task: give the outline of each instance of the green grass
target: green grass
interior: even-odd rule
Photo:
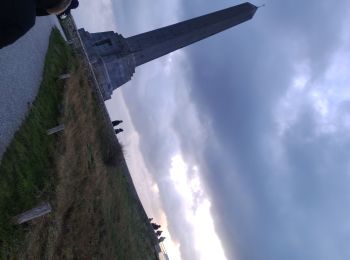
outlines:
[[[21,246],[26,228],[26,225],[17,226],[11,224],[11,218],[20,213],[33,207],[40,202],[47,199],[51,195],[54,188],[54,183],[53,158],[56,149],[55,145],[57,136],[46,136],[47,129],[54,127],[59,123],[60,115],[60,107],[63,95],[64,81],[57,81],[57,76],[73,69],[74,65],[71,51],[60,35],[59,31],[55,29],[51,35],[49,48],[46,57],[43,75],[43,79],[36,99],[28,115],[5,152],[0,165],[0,257],[5,258],[9,256]]]
[[[0,165],[0,258],[31,259],[116,259],[149,260],[156,259],[154,247],[157,241],[132,184],[124,163],[122,149],[116,140],[108,118],[103,116],[103,108],[99,102],[84,69],[73,56],[56,29],[52,34],[44,71],[43,80],[36,100],[29,114],[7,150]],[[33,207],[44,201],[50,201],[53,211],[46,216],[20,226],[11,224],[12,217]],[[66,125],[64,131],[58,135],[47,136],[46,131],[62,122]],[[57,80],[57,76],[71,71],[71,76],[65,83]]]
[[[116,172],[116,168],[109,168],[109,177],[108,190],[114,190],[118,189],[112,200],[108,199],[109,198],[103,200],[102,207],[104,211],[103,214],[107,224],[108,229],[112,230],[109,234],[111,243],[116,250],[113,255],[116,259],[155,259],[153,248],[153,242],[149,232],[147,220],[145,220],[140,212],[140,204],[136,201],[132,191],[130,190],[130,186],[127,180],[121,172]],[[112,206],[117,203],[118,207]]]

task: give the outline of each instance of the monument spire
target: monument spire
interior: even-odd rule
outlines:
[[[249,3],[245,3],[239,5],[215,12],[195,18],[175,24],[137,35],[126,39],[135,58],[136,66],[138,66],[169,53],[223,31],[251,19],[257,10],[257,7]]]
[[[256,6],[247,2],[242,4],[225,9],[155,30],[126,38],[119,34],[112,32],[91,33],[87,32],[83,29],[79,29],[79,32],[88,54],[89,59],[93,66],[94,72],[98,81],[104,100],[109,99],[114,89],[122,85],[131,79],[136,67],[157,58],[218,33],[251,19],[257,10]]]

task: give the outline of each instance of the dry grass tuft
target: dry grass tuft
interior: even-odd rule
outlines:
[[[133,187],[129,187],[130,183],[121,172],[120,164],[123,157],[121,148],[113,146],[110,138],[116,138],[112,133],[110,122],[105,122],[99,110],[94,94],[81,69],[78,69],[67,82],[65,89],[63,107],[64,112],[63,121],[65,125],[65,129],[59,141],[58,153],[56,157],[57,173],[57,182],[55,200],[53,204],[54,211],[52,215],[42,219],[32,225],[32,229],[27,238],[27,247],[23,257],[27,259],[92,259],[155,259],[154,252],[154,239],[140,209],[140,203],[133,194]]]

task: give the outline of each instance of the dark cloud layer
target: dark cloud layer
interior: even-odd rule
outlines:
[[[197,161],[204,181],[212,200],[212,212],[215,217],[215,226],[223,242],[228,260],[237,257],[245,260],[316,259],[350,259],[350,251],[347,246],[350,238],[350,212],[346,208],[350,201],[348,152],[350,148],[350,136],[342,127],[331,133],[319,133],[318,114],[314,107],[306,102],[300,108],[297,118],[283,134],[279,136],[275,113],[281,99],[285,97],[292,84],[299,64],[308,63],[310,83],[322,80],[331,60],[341,43],[345,17],[349,14],[349,1],[281,1],[267,1],[267,7],[259,9],[253,20],[185,49],[191,64],[191,73],[186,75],[192,84],[190,88],[186,90],[195,106],[200,125],[209,137],[202,141],[192,130],[193,122],[187,119],[188,109],[179,99],[176,113],[165,117],[161,109],[167,105],[168,95],[176,95],[163,90],[167,87],[167,77],[160,79],[147,75],[152,69],[151,64],[139,69],[133,83],[125,88],[124,92],[136,127],[141,135],[141,147],[146,163],[158,181],[164,206],[171,223],[170,228],[176,238],[182,241],[182,254],[185,259],[197,258],[196,254],[191,251],[191,236],[186,235],[181,210],[176,210],[181,203],[166,175],[175,145],[179,146],[188,161]],[[185,19],[232,5],[232,1],[196,1],[182,1],[183,9],[179,14]],[[344,110],[346,115],[348,103],[344,102]],[[158,61],[164,65],[166,57]],[[136,30],[137,24],[129,27]],[[144,83],[144,78],[151,79]]]
[[[331,240],[325,249],[319,235],[331,237],[340,241],[347,238],[334,230],[329,235],[324,225],[346,222],[346,217],[335,219],[332,214],[348,202],[349,194],[342,183],[347,180],[348,160],[345,153],[348,149],[349,136],[342,136],[341,142],[334,143],[335,136],[315,137],[315,126],[312,109],[306,107],[304,113],[288,132],[282,142],[288,161],[288,177],[279,177],[274,166],[269,163],[269,147],[264,143],[268,137],[273,139],[276,132],[272,114],[277,102],[291,85],[295,64],[303,60],[309,60],[313,79],[322,77],[332,55],[339,45],[344,14],[348,7],[347,1],[337,2],[336,6],[332,1],[283,1],[271,1],[266,8],[259,10],[255,18],[250,22],[232,30],[198,46],[194,46],[188,51],[192,62],[196,81],[192,90],[192,98],[198,106],[198,110],[211,115],[216,140],[220,145],[223,154],[231,155],[237,163],[231,167],[220,167],[221,160],[212,153],[210,143],[203,155],[203,164],[207,166],[207,179],[214,198],[214,211],[217,216],[217,228],[225,238],[224,242],[229,258],[233,257],[235,249],[242,259],[348,259],[350,250],[340,251]],[[227,177],[232,170],[240,173],[241,183],[254,202],[253,218],[247,216],[252,212],[245,213],[241,204],[245,202],[231,189],[236,179]],[[289,198],[284,199],[280,193],[288,192],[277,186],[287,186],[290,191]],[[220,53],[206,51],[218,49],[216,41],[227,43],[220,47]],[[203,70],[209,72],[211,64],[215,64],[216,72],[204,74]],[[300,218],[293,219],[294,210],[302,212]],[[341,173],[337,180],[333,180],[335,172]],[[281,203],[292,203],[283,209]],[[334,197],[343,202],[335,204]],[[294,231],[296,238],[290,237]],[[305,143],[306,136],[311,140]],[[337,258],[332,254],[339,254]]]

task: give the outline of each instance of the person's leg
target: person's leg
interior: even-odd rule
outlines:
[[[113,122],[112,120],[112,125],[115,126],[116,126],[123,122],[122,120],[114,120]]]

